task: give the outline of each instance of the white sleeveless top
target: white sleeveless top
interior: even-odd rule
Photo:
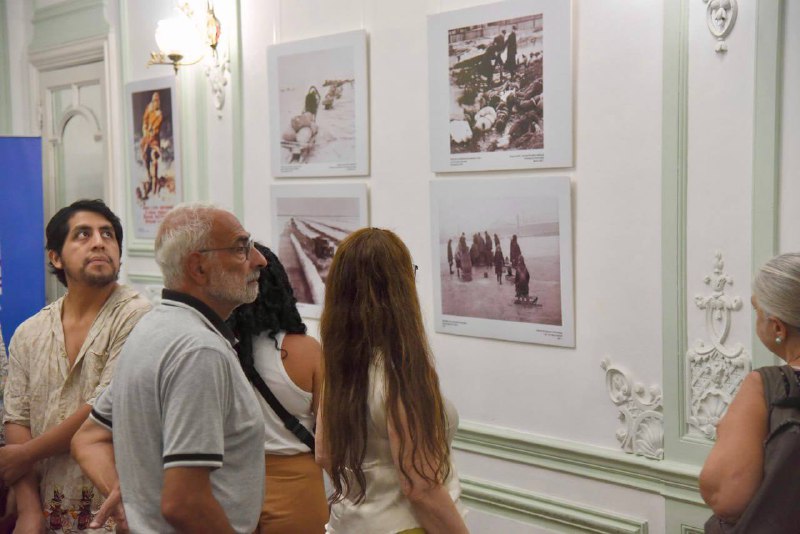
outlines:
[[[366,453],[362,467],[366,480],[366,493],[364,501],[357,505],[346,496],[342,501],[332,505],[329,522],[325,527],[328,534],[389,534],[420,527],[418,520],[414,516],[411,504],[402,492],[398,473],[393,460],[389,442],[387,416],[385,408],[385,385],[382,362],[375,362],[370,369],[371,392],[368,399],[369,415],[367,426],[367,440]],[[466,515],[466,509],[460,501],[461,488],[455,466],[451,463],[450,475],[444,484],[462,517]],[[447,422],[447,440],[450,447],[458,425],[458,415],[452,403],[444,399]]]
[[[275,348],[275,342],[264,333],[253,338],[253,355],[255,367],[274,395],[288,412],[295,416],[306,429],[313,431],[315,418],[311,410],[313,393],[304,391],[292,381],[284,368],[281,351]],[[253,387],[264,417],[266,438],[264,447],[267,454],[284,455],[291,455],[310,452],[310,449],[285,427],[280,419],[264,399],[260,392]],[[275,336],[279,347],[282,347],[285,332],[281,332]]]

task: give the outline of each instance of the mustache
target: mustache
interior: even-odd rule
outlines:
[[[105,262],[111,263],[111,258],[105,255],[97,255],[86,259],[84,264],[87,265],[93,261],[98,260],[107,261]]]
[[[248,276],[246,281],[249,283],[251,282],[258,281],[260,277],[260,271],[257,271]]]

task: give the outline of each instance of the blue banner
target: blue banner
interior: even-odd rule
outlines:
[[[18,325],[41,309],[45,303],[44,225],[42,179],[42,143],[40,137],[0,137],[0,228],[0,323],[4,340],[7,345]]]

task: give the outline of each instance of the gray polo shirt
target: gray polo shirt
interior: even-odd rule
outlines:
[[[264,484],[263,422],[257,399],[241,368],[232,345],[233,336],[223,321],[205,303],[184,294],[164,289],[162,302],[140,320],[129,336],[120,354],[113,382],[97,399],[91,415],[93,421],[113,431],[115,458],[127,520],[132,532],[175,532],[161,514],[163,471],[173,467],[207,467],[212,469],[210,480],[214,497],[219,501],[236,533],[250,533],[255,530],[263,502]]]

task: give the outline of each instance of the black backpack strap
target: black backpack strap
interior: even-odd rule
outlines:
[[[253,365],[245,373],[270,407],[281,420],[286,428],[291,432],[303,443],[308,446],[312,453],[315,451],[315,439],[313,434],[299,422],[297,418],[286,410],[280,402],[274,395]]]

